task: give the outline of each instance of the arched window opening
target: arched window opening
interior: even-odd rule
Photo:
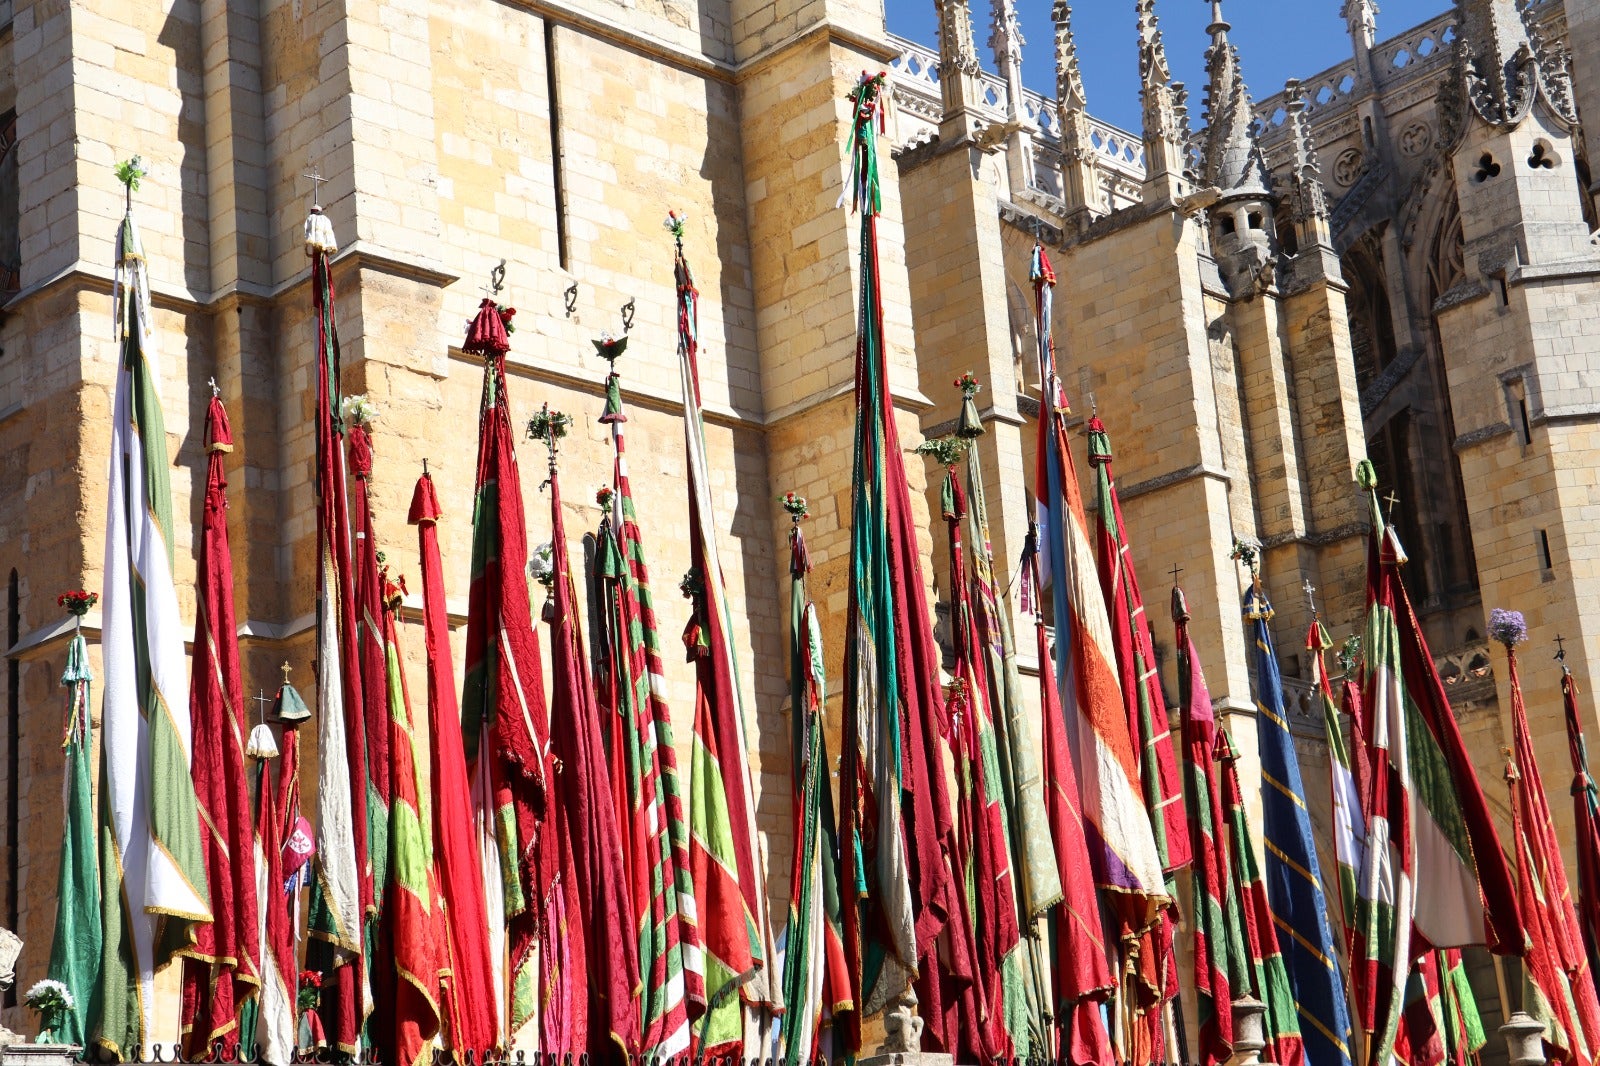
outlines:
[[[1341,258],[1341,267],[1349,289],[1346,300],[1353,352],[1359,387],[1365,391],[1371,383],[1396,357],[1397,346],[1379,232],[1374,230],[1354,242]]]

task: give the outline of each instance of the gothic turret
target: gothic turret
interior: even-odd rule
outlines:
[[[1071,23],[1071,6],[1064,0],[1055,0],[1052,10],[1055,33],[1055,57],[1057,81],[1057,111],[1060,130],[1062,185],[1065,214],[1069,221],[1082,221],[1089,213],[1099,213],[1101,202],[1093,164],[1094,147],[1092,143],[1085,95]]]
[[[1146,163],[1146,202],[1173,201],[1181,194],[1185,147],[1188,139],[1187,95],[1182,83],[1173,83],[1155,8],[1155,0],[1136,0],[1141,86],[1142,126]]]
[[[1222,16],[1221,0],[1211,0],[1213,18],[1208,30],[1213,42],[1207,53],[1206,128],[1201,167],[1205,182],[1216,189],[1220,197],[1211,211],[1213,248],[1229,290],[1236,296],[1248,297],[1272,280],[1270,176],[1255,133],[1253,107],[1241,72],[1238,51],[1227,36],[1231,27]]]

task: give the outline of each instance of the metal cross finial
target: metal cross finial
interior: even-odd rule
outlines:
[[[431,477],[429,470],[429,461],[425,456],[422,460],[423,475],[427,477]]]
[[[214,398],[220,397],[220,389],[216,382],[215,377],[210,377],[208,383]]]
[[[313,166],[311,171],[304,173],[302,177],[310,179],[313,184],[313,193],[312,197],[314,210],[320,210],[320,185],[324,182],[330,180],[321,176],[319,167]]]
[[[1389,505],[1388,516],[1392,518],[1392,512],[1399,499],[1392,489],[1390,493],[1382,499]]]
[[[1173,581],[1175,587],[1178,583],[1178,575],[1182,572],[1183,568],[1175,564],[1170,571]]]
[[[280,668],[283,674],[283,684],[288,686],[292,667],[290,663],[287,659],[282,663]]]
[[[1564,664],[1566,656],[1564,645],[1564,637],[1558,634],[1554,639],[1558,646],[1558,651],[1554,658],[1558,661]]]
[[[1309,606],[1314,618],[1318,617],[1319,613],[1316,603],[1315,596],[1316,588],[1307,578],[1302,587],[1307,596]]]
[[[259,705],[260,718],[264,723],[266,719],[267,707],[271,702],[264,694],[264,690],[258,689],[258,696],[251,699]]]

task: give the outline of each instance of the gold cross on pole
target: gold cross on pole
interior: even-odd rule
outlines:
[[[290,679],[291,667],[290,663],[287,659],[282,663],[280,668],[283,674],[283,684],[288,686]]]

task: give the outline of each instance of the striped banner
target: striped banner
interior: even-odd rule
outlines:
[[[1166,890],[1161,855],[1145,800],[1137,746],[1131,733],[1118,675],[1112,633],[1104,595],[1097,576],[1077,472],[1067,440],[1065,398],[1058,375],[1052,333],[1054,271],[1041,245],[1035,247],[1030,274],[1034,284],[1039,366],[1044,389],[1038,436],[1036,487],[1040,517],[1040,566],[1054,586],[1055,663],[1068,736],[1083,797],[1083,815],[1096,882],[1115,927],[1117,940],[1128,961],[1137,960],[1139,940],[1158,923],[1171,898]]]
[[[701,1052],[744,1050],[753,1055],[770,1045],[771,1029],[781,1009],[781,978],[774,971],[765,861],[756,836],[754,779],[749,764],[748,717],[731,640],[735,631],[726,599],[701,406],[697,309],[699,296],[682,249],[681,226],[675,229],[675,281],[678,297],[678,348],[688,474],[691,574],[684,583],[694,607],[684,638],[688,657],[695,664],[697,691],[690,783],[690,860],[703,946],[703,973],[689,982],[702,981],[706,1012],[693,1028],[693,1046]]]
[[[99,869],[103,944],[96,1017],[90,1017],[90,1038],[96,1047],[124,1058],[143,1058],[155,1019],[154,973],[194,940],[193,923],[212,920],[199,828],[198,803],[190,771],[191,721],[184,636],[173,580],[173,530],[167,440],[160,400],[160,368],[154,348],[145,258],[131,212],[119,226],[113,297],[119,360],[113,406],[101,635],[105,682],[102,708]]]
[[[649,573],[628,472],[620,384],[614,365],[607,382],[608,406],[600,421],[611,427],[614,449],[612,496],[600,531],[599,572],[604,581],[610,660],[614,748],[621,748],[624,768],[618,798],[631,866],[631,910],[637,934],[642,984],[640,996],[641,1054],[662,1059],[689,1049],[689,1002],[704,1003],[703,963],[686,964],[702,955],[689,856],[689,830],[678,769],[671,715],[665,699],[664,669]]]
[[[1248,633],[1254,648],[1257,725],[1262,778],[1263,838],[1267,895],[1290,982],[1308,1059],[1319,1066],[1347,1066],[1351,1061],[1349,1016],[1343,976],[1340,970],[1300,768],[1283,699],[1281,676],[1268,622],[1274,615],[1257,573],[1243,601]]]

